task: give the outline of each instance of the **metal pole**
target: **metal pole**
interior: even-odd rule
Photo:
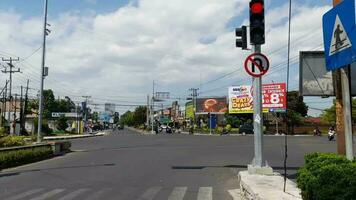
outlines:
[[[43,34],[43,38],[42,57],[41,69],[40,84],[40,88],[39,105],[38,124],[37,141],[39,144],[42,140],[41,130],[42,126],[43,102],[43,96],[44,78],[44,72],[45,62],[46,44],[46,37],[47,31],[46,33],[47,20],[47,16],[48,0],[45,0],[44,3],[44,15]]]
[[[212,129],[211,124],[211,113],[209,113],[209,122],[210,132],[210,136],[212,134],[212,130],[210,129]]]
[[[262,117],[263,119],[262,112],[262,78],[260,77],[258,78],[253,78],[253,85],[254,89],[253,96],[254,103],[253,104],[254,113],[253,118],[254,122],[254,161],[253,165],[257,167],[262,167],[263,157],[262,153],[263,145],[263,122]],[[254,52],[256,53],[260,53],[261,51],[261,46],[259,45],[255,45],[254,48]]]
[[[152,95],[151,110],[151,133],[154,133],[154,81],[153,79]]]
[[[352,130],[351,111],[350,95],[349,80],[347,69],[348,68],[342,68],[341,71],[341,82],[343,98],[343,102],[344,120],[344,126],[345,130],[344,131],[345,137],[346,151],[346,155],[347,159],[352,160],[353,160],[353,145]]]

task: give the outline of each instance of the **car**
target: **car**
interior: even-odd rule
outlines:
[[[254,134],[254,128],[252,124],[243,124],[245,125],[241,125],[239,129],[239,133],[242,134]]]

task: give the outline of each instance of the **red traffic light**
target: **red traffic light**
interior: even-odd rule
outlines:
[[[251,12],[254,14],[259,14],[263,12],[264,8],[262,3],[258,2],[254,3],[251,5]]]

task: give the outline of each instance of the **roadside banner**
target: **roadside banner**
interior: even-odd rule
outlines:
[[[229,87],[229,112],[230,114],[239,113],[253,113],[253,104],[252,90],[251,92],[252,87],[250,86],[232,86],[234,87]]]
[[[262,85],[262,91],[263,99],[262,97],[263,105],[263,113],[272,112],[286,112],[286,83],[276,83],[274,84],[266,84]],[[253,113],[253,88],[250,86],[233,86],[229,88],[229,114],[248,113]]]

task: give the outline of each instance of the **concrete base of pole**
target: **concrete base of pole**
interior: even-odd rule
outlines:
[[[247,166],[249,174],[267,175],[274,175],[273,170],[271,167],[267,166],[259,167],[260,166],[255,166],[251,164]]]

